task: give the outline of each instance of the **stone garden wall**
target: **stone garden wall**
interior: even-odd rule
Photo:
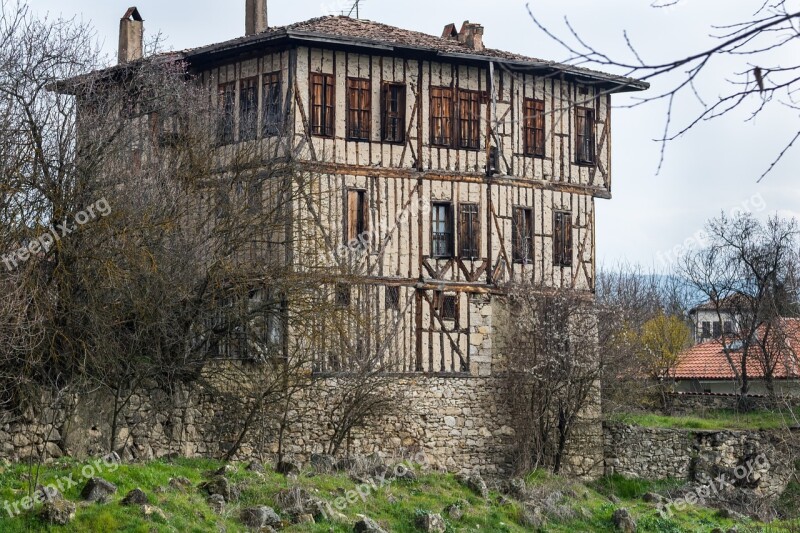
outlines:
[[[605,454],[605,474],[610,475],[616,473],[631,478],[656,479],[677,479],[700,483],[716,479],[721,475],[738,487],[749,489],[760,496],[771,497],[779,495],[785,488],[794,472],[794,459],[800,457],[800,443],[795,435],[782,431],[703,431],[651,428],[619,424],[609,424],[604,427]]]

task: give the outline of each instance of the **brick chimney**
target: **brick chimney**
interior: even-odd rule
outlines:
[[[121,64],[137,60],[143,58],[143,19],[136,7],[130,7],[123,16],[120,21],[118,61]]]
[[[482,51],[485,49],[482,41],[484,29],[480,24],[465,21],[462,26],[458,34],[458,41],[465,44],[474,51]]]
[[[246,0],[246,10],[245,35],[252,35],[263,32],[268,28],[267,13],[267,0]]]

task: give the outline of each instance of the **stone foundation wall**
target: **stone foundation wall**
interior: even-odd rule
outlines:
[[[735,394],[707,393],[688,393],[682,392],[669,395],[673,413],[694,415],[710,410],[736,410],[738,406],[739,395]],[[748,395],[748,407],[755,410],[766,410],[775,408],[766,396],[758,395]],[[779,400],[782,407],[796,407],[800,405],[800,398],[794,397],[784,397]]]
[[[762,496],[773,497],[782,493],[794,472],[794,459],[800,456],[800,444],[796,436],[778,431],[702,431],[650,428],[620,424],[609,424],[604,426],[605,456],[605,475],[617,473],[629,478],[660,479],[672,478],[701,483],[724,474],[726,479],[743,488],[747,488]],[[749,473],[744,477],[738,475],[745,471]]]

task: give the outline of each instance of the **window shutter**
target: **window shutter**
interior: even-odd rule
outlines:
[[[390,86],[387,82],[382,85],[381,98],[381,107],[380,111],[381,115],[381,139],[385,141],[388,137],[389,122],[388,111],[389,108]]]
[[[564,266],[572,266],[572,220],[571,213],[563,213],[564,223],[565,242],[564,259]]]
[[[357,237],[359,197],[358,191],[352,190],[348,191],[347,214],[347,234],[346,238],[349,242]]]
[[[466,258],[471,256],[469,239],[470,223],[470,218],[466,209],[462,206],[460,213],[459,225],[459,256]]]
[[[554,212],[554,224],[553,247],[553,261],[555,265],[561,265],[563,262],[563,238],[562,217],[562,213],[558,212]]]
[[[481,258],[480,235],[480,221],[479,210],[477,204],[473,208],[473,214],[471,218],[472,224],[471,232],[472,242],[472,257],[477,258]]]

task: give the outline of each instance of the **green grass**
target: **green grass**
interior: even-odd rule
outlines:
[[[463,486],[450,474],[418,472],[417,481],[390,481],[384,486],[366,491],[361,487],[364,498],[358,496],[358,485],[345,474],[314,475],[304,472],[297,480],[291,481],[269,469],[262,475],[247,471],[239,464],[229,478],[241,488],[240,500],[228,506],[222,517],[212,513],[197,485],[221,464],[211,460],[180,460],[121,465],[114,471],[106,471],[101,474],[120,488],[109,503],[99,504],[79,504],[75,520],[67,527],[51,527],[41,522],[35,509],[13,518],[4,513],[0,517],[0,531],[14,533],[26,531],[79,532],[216,532],[223,528],[229,532],[245,531],[237,519],[242,508],[255,505],[268,505],[278,509],[274,496],[283,489],[297,485],[335,506],[339,502],[346,521],[286,526],[286,532],[350,532],[357,514],[367,514],[393,533],[416,532],[415,521],[424,512],[441,513],[447,521],[448,533],[481,531],[514,533],[535,530],[521,524],[524,503],[493,491],[486,502]],[[734,525],[732,521],[719,519],[713,510],[692,506],[668,518],[659,518],[653,505],[643,502],[640,497],[647,492],[665,493],[679,485],[677,481],[648,482],[613,476],[586,485],[536,471],[526,478],[527,485],[545,514],[546,521],[539,530],[548,532],[613,531],[611,516],[618,505],[628,508],[638,522],[640,532],[710,531],[716,527],[726,530]],[[16,501],[27,494],[27,466],[11,465],[0,470],[0,501]],[[145,516],[138,508],[121,506],[119,502],[128,491],[138,487],[145,491],[153,504],[163,510],[168,520]],[[43,467],[41,481],[48,483],[71,473],[77,481],[85,463],[62,460]],[[463,518],[452,520],[444,512],[446,506],[465,501]],[[169,478],[187,477],[193,485],[184,492],[168,487]],[[67,498],[77,503],[82,483],[64,492]],[[771,531],[786,531],[785,524],[773,524]],[[618,504],[611,503],[612,496],[621,500]],[[349,503],[345,498],[348,494],[355,495]]]
[[[685,416],[669,416],[646,413],[647,414],[626,414],[616,416],[613,421],[649,427],[682,429],[711,430],[729,429],[734,430],[761,430],[778,429],[795,425],[794,418],[790,412],[756,411],[745,413],[739,413],[732,410],[711,410],[701,415]],[[800,410],[793,414],[800,417]]]

